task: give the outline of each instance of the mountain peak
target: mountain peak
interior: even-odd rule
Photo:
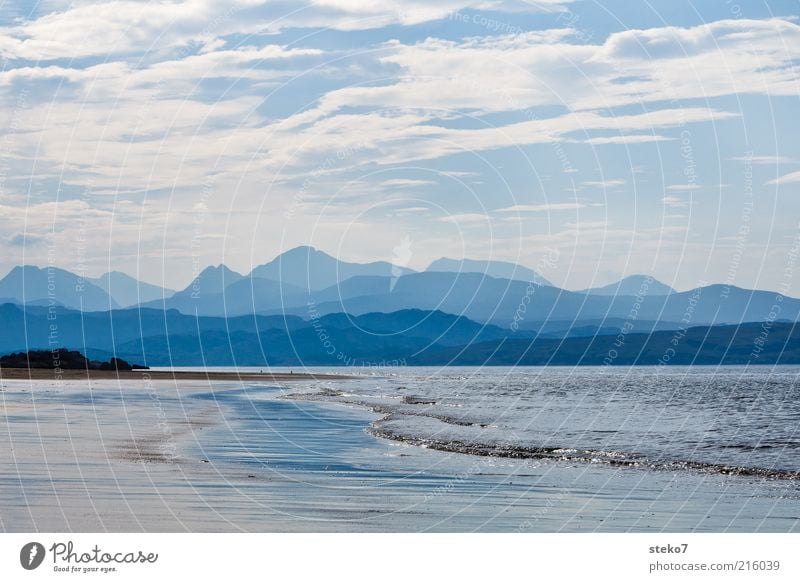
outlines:
[[[299,246],[284,252],[265,264],[255,267],[250,274],[251,277],[269,279],[286,283],[307,291],[321,290],[340,283],[354,276],[371,276],[394,277],[413,272],[409,269],[395,266],[385,261],[378,261],[367,263],[357,263],[340,260],[323,251],[310,246]]]
[[[88,280],[105,291],[123,308],[147,302],[172,296],[176,291],[144,282],[122,271],[114,270],[106,273],[96,278]]]
[[[229,276],[236,278],[241,278],[244,276],[239,273],[234,271],[228,267],[224,264],[217,265],[210,265],[201,271],[198,276],[199,277],[206,275],[219,275],[228,277]]]
[[[22,265],[13,267],[9,272],[7,276],[9,275],[16,274],[18,275],[28,273],[37,273],[42,272],[47,270],[47,267],[41,267],[34,265]],[[61,269],[56,267],[51,267],[54,271],[59,272],[65,272]]]
[[[271,261],[268,264],[278,263],[292,261],[323,261],[331,263],[335,263],[339,261],[333,256],[321,250],[309,245],[302,245],[290,249],[279,254]]]
[[[496,278],[531,282],[544,286],[554,286],[549,281],[536,271],[515,263],[504,261],[492,260],[454,259],[443,257],[432,262],[425,271],[435,272],[477,273]]]
[[[304,254],[309,254],[319,252],[315,247],[308,245],[301,245],[282,252],[278,257],[287,255]]]
[[[32,265],[15,266],[0,282],[0,298],[9,299],[21,304],[61,305],[74,309],[81,309],[85,311],[97,311],[119,308],[118,303],[103,289],[96,285],[90,280],[60,268],[52,266],[39,267]]]
[[[189,295],[193,296],[206,295],[215,295],[223,293],[225,287],[244,278],[243,275],[232,270],[222,263],[218,265],[211,265],[202,270],[193,280],[188,287],[176,294],[176,296]]]
[[[677,292],[674,289],[651,276],[640,274],[635,274],[624,277],[618,281],[604,286],[585,289],[579,292],[583,293],[597,295],[610,295],[633,296],[640,294],[658,296],[669,295]]]

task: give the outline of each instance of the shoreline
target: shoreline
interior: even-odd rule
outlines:
[[[182,380],[195,381],[199,380],[216,381],[292,381],[315,380],[339,380],[356,379],[356,376],[333,374],[271,372],[258,373],[250,372],[241,373],[237,372],[206,371],[148,370],[118,371],[114,370],[63,370],[19,368],[0,368],[0,380],[140,380]]]
[[[9,445],[0,450],[0,463],[10,468],[6,485],[0,489],[0,506],[5,507],[0,530],[10,531],[285,532],[469,532],[581,532],[794,531],[800,499],[792,482],[759,478],[756,490],[749,481],[690,471],[644,471],[592,464],[557,463],[549,459],[480,457],[390,441],[365,430],[382,416],[381,412],[328,400],[284,400],[285,392],[319,388],[300,384],[286,387],[259,381],[232,389],[222,383],[210,386],[205,382],[129,382],[124,390],[113,380],[72,384],[75,390],[52,390],[49,381],[7,382],[0,397],[0,430],[9,435]],[[419,380],[407,395],[412,408],[428,409],[416,389],[426,380]],[[148,372],[110,373],[114,376],[143,376]],[[240,376],[270,377],[265,373]],[[300,380],[308,375],[287,374]]]

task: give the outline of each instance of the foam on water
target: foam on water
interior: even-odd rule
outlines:
[[[800,467],[797,451],[800,446],[800,401],[797,390],[798,368],[764,369],[694,367],[664,370],[649,368],[611,369],[604,368],[472,369],[469,375],[448,370],[438,373],[422,368],[405,370],[392,377],[351,381],[345,389],[314,386],[289,394],[288,398],[334,402],[370,408],[385,416],[371,425],[369,432],[375,436],[442,451],[482,456],[528,459],[552,459],[575,463],[600,463],[613,466],[672,471],[696,471],[771,480],[800,480]]]

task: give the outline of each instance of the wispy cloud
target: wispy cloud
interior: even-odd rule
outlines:
[[[730,158],[734,161],[744,162],[752,164],[765,165],[775,165],[793,163],[798,163],[794,160],[786,156],[776,155],[760,155],[758,156],[737,156]]]
[[[692,202],[676,196],[666,196],[662,198],[663,205],[673,208],[679,208],[688,207]]]
[[[771,180],[766,183],[772,185],[780,185],[794,183],[800,183],[800,170],[795,172],[789,173],[779,177]]]
[[[437,219],[438,221],[459,224],[482,223],[488,223],[491,221],[491,217],[485,214],[475,213],[462,213],[460,214],[451,214]]]
[[[604,137],[595,137],[582,140],[571,140],[590,145],[628,145],[668,141],[673,139],[662,135],[624,134],[623,135]]]
[[[694,183],[688,183],[686,184],[675,184],[667,186],[667,190],[672,191],[694,191],[702,189],[702,186]]]
[[[585,181],[581,182],[581,185],[589,187],[610,188],[626,185],[626,180],[622,179],[609,179],[607,180],[601,180],[599,181],[595,180]]]
[[[523,204],[497,209],[496,212],[503,213],[526,213],[530,212],[534,213],[543,212],[551,212],[573,210],[584,208],[586,204],[567,202],[563,203],[551,203],[528,205]]]
[[[380,182],[380,186],[389,188],[390,187],[410,188],[430,185],[438,183],[436,181],[416,179],[390,179]]]

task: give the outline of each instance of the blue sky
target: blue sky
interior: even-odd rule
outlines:
[[[98,2],[4,2],[0,8],[0,117],[4,131],[0,139],[0,272],[21,263],[59,266],[96,276],[114,267],[153,282],[183,288],[199,267],[223,262],[242,273],[293,246],[307,243],[349,260],[393,260],[420,269],[440,256],[509,260],[540,269],[554,283],[573,289],[605,284],[627,274],[649,273],[681,290],[714,281],[800,294],[794,275],[800,242],[800,101],[800,28],[797,2],[631,2],[478,0],[458,2],[320,0],[304,3],[266,1]]]

